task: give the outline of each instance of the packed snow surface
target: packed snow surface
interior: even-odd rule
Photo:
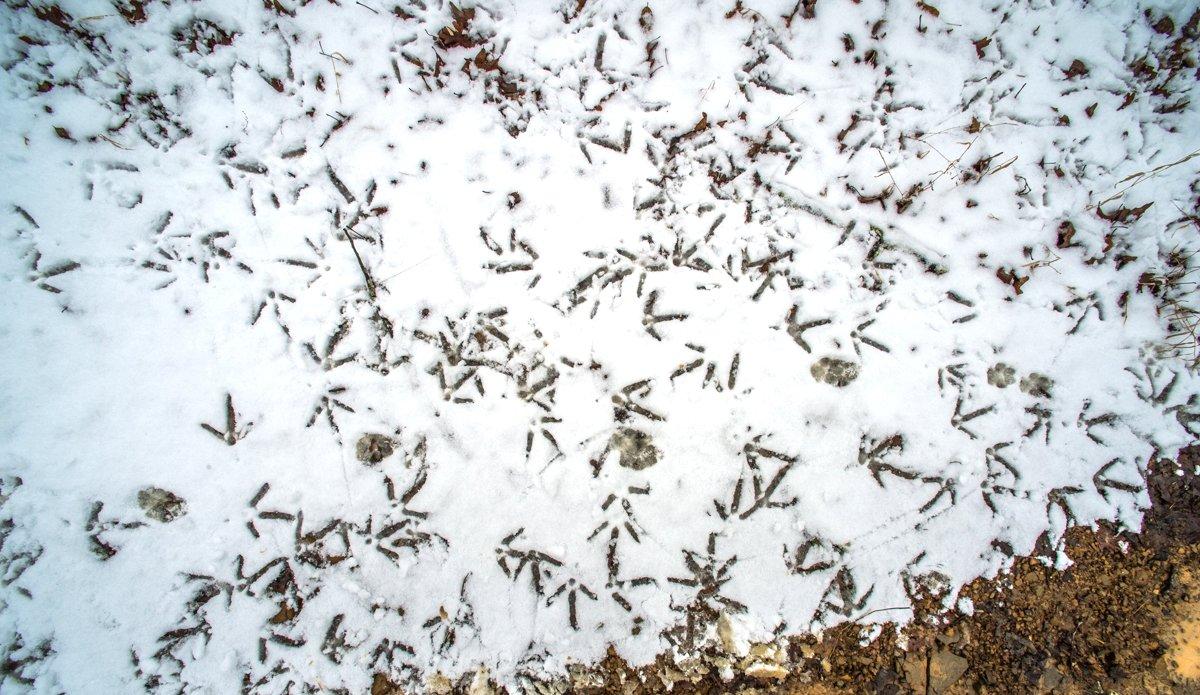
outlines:
[[[819,0],[686,2],[360,0],[8,2],[0,12],[0,353],[0,644],[4,692],[365,692],[376,674],[406,685],[478,672],[510,685],[601,659],[610,644],[633,664],[698,648],[722,623],[741,645],[854,621],[904,620],[911,595],[1001,571],[1014,553],[1059,554],[1064,528],[1106,519],[1135,530],[1148,502],[1141,478],[1153,455],[1172,455],[1197,433],[1197,383],[1187,342],[1185,286],[1198,233],[1196,43],[1200,19],[1189,2]]]

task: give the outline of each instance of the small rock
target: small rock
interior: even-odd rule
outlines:
[[[843,387],[854,381],[859,373],[859,366],[851,362],[831,357],[822,357],[813,364],[810,370],[813,377],[817,380],[838,387]]]
[[[454,684],[448,677],[438,672],[426,677],[425,684],[428,692],[434,695],[449,695],[453,692]]]
[[[385,675],[381,673],[375,673],[370,690],[370,695],[403,695],[404,691],[400,686],[389,681]]]
[[[490,683],[488,672],[486,668],[480,666],[476,671],[472,680],[467,690],[467,695],[495,695],[495,690]]]
[[[901,664],[905,680],[910,690],[914,692],[923,693],[927,691],[925,678],[926,670],[926,659],[923,653],[914,651],[906,654]]]
[[[377,464],[394,453],[396,442],[384,435],[368,433],[363,435],[356,444],[356,456],[359,461],[370,465]]]
[[[1053,381],[1047,376],[1039,373],[1031,373],[1027,376],[1022,378],[1019,387],[1024,392],[1035,397],[1044,398],[1050,398],[1053,385]]]
[[[938,694],[946,692],[951,686],[961,678],[969,666],[969,661],[949,651],[941,650],[927,657],[924,653],[916,652],[909,653],[902,662],[905,678],[910,689],[919,692],[926,692]],[[928,681],[925,680],[928,672]]]
[[[1014,368],[1004,363],[998,363],[989,368],[987,375],[987,379],[989,384],[999,388],[1005,388],[1015,382],[1015,372]]]
[[[936,636],[937,641],[943,645],[948,646],[952,646],[956,644],[962,639],[954,628],[950,627],[943,633]]]
[[[1048,664],[1044,669],[1039,681],[1038,685],[1040,689],[1047,691],[1053,690],[1063,683],[1064,678],[1063,674],[1056,668]]]
[[[168,523],[185,514],[186,510],[186,504],[184,500],[170,491],[155,487],[148,487],[138,491],[138,503],[149,518],[162,522]]]
[[[751,645],[749,652],[752,657],[778,662],[783,662],[786,658],[786,652],[774,643],[759,643]]]
[[[717,627],[718,636],[726,652],[740,656],[744,656],[750,648],[750,644],[742,624],[723,611],[718,618]]]
[[[780,680],[785,678],[790,674],[788,670],[778,664],[766,662],[754,662],[745,669],[745,674],[750,677],[760,680]]]
[[[933,693],[943,693],[962,677],[970,664],[966,659],[948,651],[939,651],[931,657],[929,665],[929,686]]]
[[[876,695],[898,695],[901,691],[900,681],[897,673],[891,669],[881,668],[876,674],[874,681],[874,686]]]
[[[620,453],[619,465],[635,470],[643,470],[656,464],[660,453],[653,445],[650,435],[642,431],[631,428],[621,428],[612,435],[609,446]]]
[[[706,656],[706,659],[709,664],[722,680],[727,682],[733,679],[735,675],[733,668],[734,664],[732,660],[727,657],[718,655]]]

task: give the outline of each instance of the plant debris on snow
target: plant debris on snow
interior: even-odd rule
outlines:
[[[919,3],[900,0],[442,2],[11,0],[0,9],[0,151],[5,183],[0,202],[0,347],[0,644],[6,645],[0,688],[45,692],[358,692],[447,687],[542,689],[614,654],[635,667],[668,660],[684,673],[693,656],[719,644],[750,678],[783,679],[792,637],[899,621],[928,598],[953,607],[965,585],[1033,555],[1058,568],[1070,565],[1072,527],[1141,528],[1152,461],[1174,456],[1200,434],[1197,267],[1200,245],[1199,12],[1176,1]],[[938,673],[964,676],[975,658],[963,651],[938,658]],[[931,656],[894,678],[932,687]]]

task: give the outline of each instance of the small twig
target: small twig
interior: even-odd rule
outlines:
[[[358,264],[363,275],[366,283],[369,298],[373,301],[376,299],[376,291],[374,282],[358,250],[354,241],[354,235],[348,232],[346,235]]]
[[[893,175],[891,170],[880,148],[875,148],[881,159],[885,167],[886,172],[891,180],[895,190],[899,191],[901,190]]]

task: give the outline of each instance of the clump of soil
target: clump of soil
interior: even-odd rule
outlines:
[[[155,487],[147,487],[138,492],[138,503],[149,518],[162,522],[168,523],[186,514],[186,504],[184,500],[170,491]]]

